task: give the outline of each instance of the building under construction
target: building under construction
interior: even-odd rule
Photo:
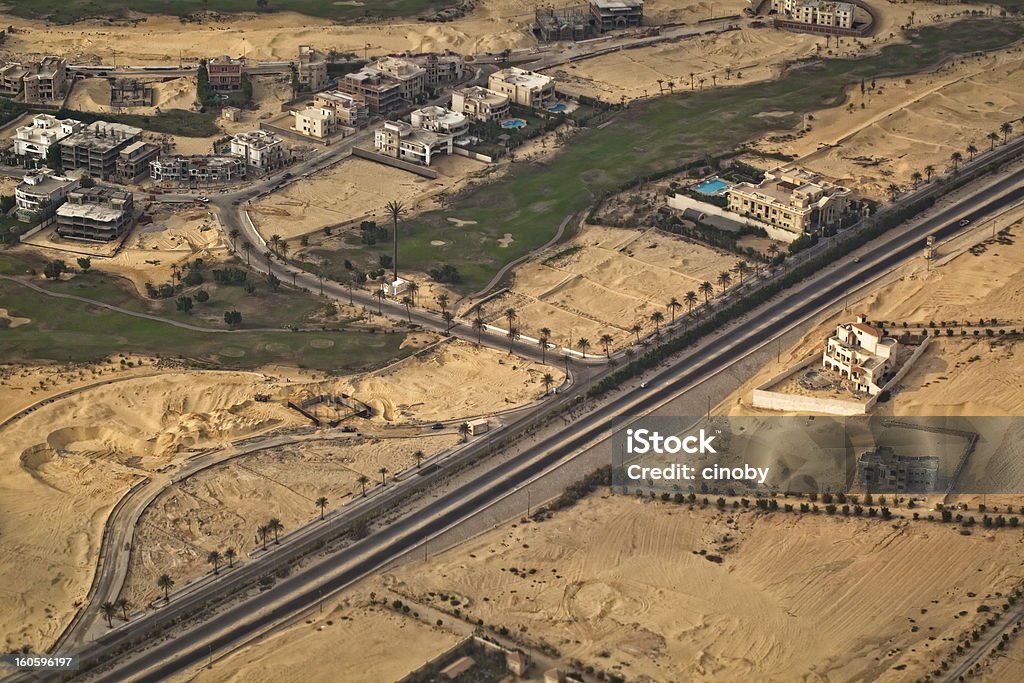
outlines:
[[[643,24],[643,0],[590,0],[585,4],[574,5],[558,8],[548,6],[538,7],[535,11],[534,33],[540,42],[577,41],[592,38],[613,30],[637,27]]]
[[[111,86],[111,106],[118,107],[152,107],[154,100],[154,90],[151,83],[146,83],[133,79],[113,79]]]

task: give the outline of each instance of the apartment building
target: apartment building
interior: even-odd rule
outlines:
[[[15,62],[7,63],[0,71],[0,90],[3,94],[15,96],[23,92],[25,102],[53,103],[62,101],[67,94],[70,83],[68,78],[66,61],[60,57],[48,56],[37,62],[23,64]]]
[[[56,210],[57,232],[61,237],[94,241],[110,241],[123,235],[131,226],[134,219],[134,204],[132,192],[117,188],[99,185],[89,188],[78,188],[68,193],[67,201]]]
[[[388,74],[367,65],[357,72],[344,75],[339,82],[339,91],[357,98],[365,104],[369,113],[373,115],[381,114],[396,110],[406,104],[401,83]]]
[[[367,119],[369,115],[368,107],[363,101],[352,95],[336,90],[316,94],[313,103],[314,108],[330,109],[334,112],[338,123],[342,125],[355,126]]]
[[[18,62],[9,62],[0,68],[0,94],[11,96],[15,96],[21,93],[24,85],[24,78],[31,73],[31,68]]]
[[[462,56],[451,52],[443,53],[429,53],[408,56],[406,59],[421,67],[425,72],[425,84],[428,89],[435,90],[445,85],[459,81],[464,73],[465,63]]]
[[[118,158],[121,151],[141,139],[142,133],[141,129],[123,124],[97,121],[66,137],[59,141],[62,167],[65,171],[81,169],[93,176],[104,179],[114,177]]]
[[[466,133],[469,127],[469,121],[465,115],[439,106],[428,106],[416,110],[411,113],[410,118],[412,125],[417,128],[442,134],[457,137]]]
[[[262,130],[256,130],[233,136],[230,142],[230,154],[241,158],[247,166],[264,170],[280,168],[284,163],[284,152],[281,139],[272,133]]]
[[[232,58],[226,55],[212,59],[207,62],[207,71],[210,90],[221,92],[241,91],[243,78],[243,62]]]
[[[136,183],[150,176],[150,163],[159,157],[160,148],[153,144],[137,141],[126,147],[119,152],[115,166],[115,176],[119,182],[128,183]]]
[[[28,172],[15,189],[16,210],[20,219],[25,220],[32,214],[49,215],[66,200],[67,194],[79,186],[79,180],[59,175],[46,168]]]
[[[853,195],[848,189],[823,180],[814,174],[796,167],[777,169],[768,173],[760,184],[740,183],[731,186],[727,192],[729,210],[740,215],[750,217],[798,235],[837,223],[850,207]]]
[[[858,458],[857,467],[857,483],[864,489],[873,493],[903,492],[922,493],[931,493],[937,490],[939,458],[935,456],[915,456],[899,455],[890,447],[882,446],[862,453]]]
[[[441,154],[453,154],[453,136],[439,134],[434,132],[415,127],[404,121],[388,122],[375,131],[375,148],[379,153],[399,159],[423,165],[429,166],[434,157]]]
[[[874,395],[878,394],[896,369],[899,342],[895,338],[884,336],[880,329],[869,324],[864,315],[859,315],[854,323],[843,323],[837,326],[836,333],[827,339],[822,359],[822,365],[825,370],[837,374],[843,379],[849,380],[852,389]]]
[[[198,155],[194,156],[176,156],[161,158],[150,163],[150,178],[158,182],[171,182],[195,184],[211,184],[231,182],[245,178],[247,165],[241,157],[226,155]]]
[[[499,120],[508,116],[510,108],[510,101],[508,96],[491,91],[481,86],[470,86],[470,87],[454,90],[452,94],[452,110],[469,116],[476,121],[482,121]]]
[[[38,114],[33,117],[31,124],[17,128],[13,140],[13,150],[16,155],[45,159],[51,146],[70,135],[82,129],[84,125],[79,121],[71,119],[60,119],[48,114]]]
[[[383,57],[365,66],[359,71],[343,76],[339,83],[339,91],[353,96],[365,103],[370,114],[382,114],[408,105],[423,95],[460,79],[464,69],[464,62],[460,56],[448,53],[442,54],[428,53],[420,55]]]
[[[773,7],[778,14],[782,15],[788,20],[810,25],[852,29],[854,22],[856,7],[853,3],[828,0],[774,0]]]
[[[309,92],[316,92],[327,87],[328,82],[327,59],[324,54],[307,45],[300,45],[296,67],[297,75],[302,90]]]
[[[643,12],[644,4],[642,0],[589,0],[589,9],[596,27],[603,33],[609,31],[642,26],[643,22]]]
[[[496,93],[507,96],[512,103],[522,106],[539,108],[550,104],[555,99],[555,82],[551,77],[516,67],[508,67],[494,73],[489,77],[487,89]]]
[[[324,139],[336,132],[338,124],[338,118],[334,109],[325,107],[311,107],[300,111],[292,112],[294,120],[293,127],[296,132],[318,139]]]

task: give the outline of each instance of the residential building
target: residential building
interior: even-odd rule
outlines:
[[[262,130],[255,130],[233,136],[230,142],[230,154],[242,158],[247,166],[262,169],[273,169],[281,167],[284,162],[284,152],[281,139],[272,133]]]
[[[461,79],[465,68],[463,56],[450,52],[442,53],[428,53],[406,56],[407,60],[417,65],[425,71],[425,85],[428,89],[435,90],[442,86],[457,82]]]
[[[453,150],[453,137],[421,129],[401,121],[389,121],[375,131],[375,148],[380,153],[403,160],[429,166],[433,157],[442,154],[451,154]]]
[[[374,115],[381,114],[396,110],[407,103],[404,99],[402,84],[391,76],[368,65],[356,72],[344,75],[339,82],[338,88],[340,92],[351,95],[364,103],[369,113]]]
[[[17,62],[8,62],[0,70],[0,94],[14,96],[20,94],[24,86],[24,78],[32,72],[30,67]]]
[[[792,21],[815,26],[824,26],[845,29],[853,29],[856,7],[853,3],[828,0],[774,0],[773,7],[777,13]]]
[[[196,156],[176,156],[160,158],[150,163],[150,176],[154,181],[202,184],[224,183],[243,179],[246,174],[246,164],[240,157],[227,155],[198,155]]]
[[[875,449],[866,451],[859,456],[857,466],[857,482],[859,486],[873,493],[890,492],[935,493],[940,458],[934,456],[913,456],[899,455],[890,447],[882,446]]]
[[[159,156],[160,147],[154,144],[138,141],[131,144],[120,151],[115,166],[115,175],[118,181],[126,183],[136,183],[150,176],[150,163]]]
[[[33,214],[48,215],[64,202],[68,193],[79,186],[79,180],[59,175],[46,168],[30,172],[24,176],[23,181],[16,186],[15,195],[17,212],[20,218],[24,219]]]
[[[548,76],[515,67],[508,67],[491,74],[488,81],[488,90],[507,96],[513,104],[529,107],[542,107],[548,105],[554,100],[555,94],[554,80]]]
[[[296,67],[298,79],[302,89],[309,92],[316,92],[327,87],[328,82],[327,61],[326,56],[308,45],[299,45],[298,63]]]
[[[98,185],[90,188],[78,188],[68,193],[67,201],[56,210],[57,232],[61,237],[98,241],[110,241],[122,235],[130,228],[134,218],[133,194],[129,191],[107,186]]]
[[[465,115],[439,106],[428,106],[413,111],[410,116],[411,123],[415,127],[438,133],[457,137],[467,132],[469,127],[469,121]]]
[[[30,74],[24,76],[24,97],[26,102],[47,102],[62,101],[68,92],[68,80],[65,59],[53,56],[47,56],[42,59]]]
[[[843,187],[824,181],[814,174],[796,167],[788,167],[768,172],[761,184],[738,183],[730,187],[727,192],[729,210],[734,213],[753,218],[786,230],[797,235],[837,223],[849,208],[851,201],[851,191]]]
[[[334,90],[326,92],[316,93],[313,103],[314,108],[324,108],[333,110],[339,124],[350,126],[355,126],[364,121],[369,115],[368,107],[364,102],[353,95]]]
[[[837,326],[836,333],[827,339],[821,364],[825,370],[838,374],[843,379],[849,380],[852,390],[875,395],[881,392],[885,384],[896,370],[899,344],[895,338],[884,336],[880,329],[869,324],[864,315],[859,315],[855,323],[843,323]]]
[[[466,114],[475,120],[482,121],[499,120],[508,116],[510,105],[509,96],[491,91],[481,86],[470,86],[470,87],[454,90],[452,94],[452,111]]]
[[[48,114],[36,114],[30,125],[18,127],[13,138],[13,149],[15,154],[19,156],[28,156],[40,159],[45,159],[51,146],[73,133],[81,129],[84,125],[79,121],[71,119],[60,119]]]
[[[413,60],[399,57],[388,56],[377,60],[369,66],[388,76],[399,85],[402,98],[411,102],[425,91],[427,84],[427,71]]]
[[[143,130],[125,124],[96,121],[59,141],[62,167],[65,170],[81,169],[95,177],[107,179],[115,175],[117,158],[122,150],[141,139]]]
[[[337,130],[338,118],[334,109],[326,107],[311,107],[300,111],[292,112],[294,119],[293,127],[295,131],[308,136],[319,139],[327,138]]]
[[[603,33],[609,31],[642,26],[643,22],[643,0],[589,0],[590,11],[599,30]]]
[[[208,61],[207,66],[208,80],[210,89],[214,91],[225,92],[241,90],[243,78],[243,62],[224,55]]]

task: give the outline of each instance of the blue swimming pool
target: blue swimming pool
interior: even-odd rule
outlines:
[[[554,113],[562,113],[566,111],[567,107],[565,103],[556,103],[555,105],[548,107],[547,111]]]
[[[702,194],[713,196],[720,194],[730,186],[729,183],[718,178],[711,178],[701,182],[694,187],[694,190]]]
[[[505,129],[518,129],[526,126],[527,122],[523,119],[516,118],[514,119],[508,119],[501,122],[501,127]]]

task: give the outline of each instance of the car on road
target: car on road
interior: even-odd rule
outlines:
[[[853,263],[858,263],[862,260],[861,259],[858,255],[858,257],[855,257],[852,259]]]
[[[970,219],[964,218],[959,221],[959,226],[963,227],[964,226],[968,225],[970,223]]]
[[[431,427],[432,430],[441,430],[445,427],[443,423],[434,423]]]
[[[196,198],[201,202],[206,203],[210,201],[208,197],[204,195],[201,195]]]

